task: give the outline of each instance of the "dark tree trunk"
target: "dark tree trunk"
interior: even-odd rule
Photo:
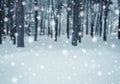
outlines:
[[[58,29],[59,36],[60,38],[61,32],[61,12],[59,15],[59,31]]]
[[[4,25],[3,20],[3,15],[4,17],[3,13],[4,9],[3,11],[4,7],[3,4],[3,0],[1,0],[0,3],[0,44],[2,44],[2,37]]]
[[[72,44],[73,46],[77,46],[78,36],[78,32],[80,27],[79,16],[79,12],[78,8],[79,10],[79,4],[80,6],[79,2],[78,4],[79,0],[74,0],[75,6],[74,4],[74,9],[73,22],[73,27],[72,40]]]
[[[48,15],[48,38],[51,33],[50,22],[50,0],[48,0],[48,12],[49,10]]]
[[[100,38],[102,35],[102,28],[103,22],[102,22],[103,10],[103,2],[104,1],[100,0],[100,12],[101,10],[100,15]]]
[[[84,1],[80,0],[79,2],[80,2],[78,13],[78,15],[79,19],[78,17],[79,21],[78,26],[79,26],[78,33],[78,40],[80,44],[81,42],[81,38],[83,35],[82,36],[83,32],[83,15],[82,15],[84,7],[83,5]]]
[[[12,32],[11,33],[13,26],[13,18],[14,10],[13,12],[14,7],[13,3],[14,5],[14,1],[13,0],[9,0],[8,3],[8,11],[9,23],[8,21],[9,26],[10,36]],[[12,36],[11,39],[12,41]]]
[[[37,33],[38,21],[37,16],[38,18],[38,2],[39,1],[35,0],[34,5],[35,3],[35,36],[34,41],[37,41]]]
[[[90,3],[91,7],[90,5],[91,9],[91,31],[90,34],[92,38],[94,34],[94,0],[91,0]]]
[[[55,41],[57,41],[58,33],[58,17],[56,15],[55,20]]]
[[[67,33],[67,36],[68,40],[70,36],[69,33],[69,28],[70,30],[69,26],[70,28],[69,22],[70,24],[69,18],[70,20],[70,13],[71,9],[70,4],[70,0],[68,0],[68,4],[67,8],[68,6],[67,13],[67,31],[66,29]]]
[[[106,41],[107,39],[107,20],[109,9],[109,2],[108,1],[104,1],[104,5],[107,7],[104,9],[104,27],[103,40]]]
[[[23,0],[19,0],[17,3],[16,10],[16,26],[18,35],[17,40],[17,47],[24,47],[24,8],[23,3],[22,5]]]
[[[118,30],[118,39],[120,39],[120,1],[118,1],[119,3],[119,19]]]
[[[89,24],[89,2],[91,1],[87,0],[86,0],[87,10],[86,23],[86,35],[88,35],[89,31],[89,26],[88,28]]]

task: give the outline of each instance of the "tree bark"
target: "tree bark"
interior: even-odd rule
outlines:
[[[4,25],[3,20],[3,10],[4,12],[3,7],[4,7],[3,4],[3,0],[1,0],[0,3],[0,44],[2,44],[2,38]]]
[[[38,30],[37,32],[38,22],[38,18],[37,20],[38,14],[38,0],[35,0],[34,5],[35,3],[35,36],[34,41],[37,41],[37,34]]]
[[[118,0],[119,6],[119,19],[118,30],[118,39],[120,39],[120,1]]]
[[[17,40],[17,47],[24,47],[24,7],[22,3],[23,3],[23,0],[18,0],[20,1],[16,2],[17,5],[16,8],[17,6],[16,11],[16,26],[18,35]]]
[[[72,44],[73,46],[77,46],[78,36],[78,32],[80,27],[79,16],[79,12],[78,8],[79,10],[79,5],[81,4],[77,3],[80,1],[78,0],[74,0],[75,5],[74,3],[74,9],[73,22],[73,27],[72,40]]]

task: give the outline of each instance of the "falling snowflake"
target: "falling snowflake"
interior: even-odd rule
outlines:
[[[96,39],[98,38],[94,36],[92,39],[92,42],[96,43],[98,39]]]
[[[50,50],[51,49],[54,47],[51,45],[48,46]]]
[[[42,65],[41,64],[40,69],[44,70],[42,69],[45,69],[45,67],[46,66]]]
[[[18,79],[15,77],[14,76],[11,80],[13,84],[14,82],[14,84],[18,82]]]
[[[68,50],[64,49],[62,52],[63,55],[67,55],[68,54]]]
[[[28,42],[30,43],[34,42],[34,38],[32,37],[28,37]]]
[[[98,73],[98,76],[102,76],[102,72],[100,70]]]
[[[9,20],[7,19],[9,18],[5,17],[4,20],[6,22]]]
[[[15,67],[16,63],[15,62],[11,62],[11,66],[14,67]]]
[[[111,47],[114,48],[115,48],[115,44],[112,44]]]

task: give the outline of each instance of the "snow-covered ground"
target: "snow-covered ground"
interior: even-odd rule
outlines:
[[[61,37],[65,39],[58,39],[58,42],[53,42],[55,41],[47,37],[39,37],[39,39],[37,42],[33,42],[33,38],[31,37],[26,37],[25,40],[25,48],[16,48],[18,47],[12,45],[12,42],[8,41],[5,42],[4,45],[0,45],[0,84],[120,84],[120,40],[118,40],[113,37],[112,39],[108,39],[108,42],[104,42],[100,39],[97,39],[95,36],[91,41],[90,37],[86,36],[85,36],[81,44],[76,47],[72,46],[71,45],[71,40],[67,40],[65,37]]]

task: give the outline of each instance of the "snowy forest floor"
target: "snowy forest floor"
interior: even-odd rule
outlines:
[[[54,40],[44,36],[43,37],[39,37],[38,41],[34,42],[32,37],[26,37],[25,40],[25,48],[18,48],[15,46],[13,46],[11,41],[7,40],[6,41],[3,45],[0,45],[0,84],[120,84],[120,40],[118,40],[113,37],[113,39],[108,39],[108,41],[103,43],[102,39],[99,39],[95,38],[91,40],[89,36],[85,36],[82,40],[82,43],[75,47],[71,45],[71,40],[67,40],[64,36],[58,39],[58,42],[54,42]]]

